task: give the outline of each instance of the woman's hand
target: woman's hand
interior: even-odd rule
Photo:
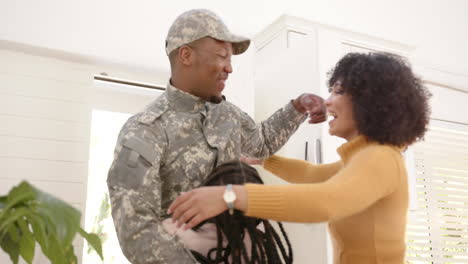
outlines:
[[[226,186],[211,186],[209,187],[203,187],[184,193],[173,201],[169,208],[168,213],[172,215],[172,220],[177,222],[177,227],[179,227],[183,224],[186,224],[184,228],[185,230],[193,227],[205,220],[213,217],[223,212],[228,209],[226,204],[223,199],[223,194]]]
[[[222,213],[228,209],[223,197],[226,186],[211,186],[207,187],[201,187],[182,194],[172,202],[167,212],[172,215],[172,220],[177,222],[177,227],[179,227],[185,223],[184,230],[189,229],[197,225],[203,221],[218,215]],[[247,206],[247,196],[245,188],[240,185],[236,185],[232,187],[236,195],[236,200],[234,203],[234,207],[239,210],[245,211]]]

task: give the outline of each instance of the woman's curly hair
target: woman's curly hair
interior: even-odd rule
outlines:
[[[376,53],[349,53],[343,57],[329,73],[328,87],[332,87],[339,80],[345,93],[350,95],[353,105],[354,115],[359,133],[382,144],[388,144],[403,147],[408,146],[424,137],[429,120],[430,112],[428,100],[431,95],[420,79],[414,75],[409,64],[402,57],[388,53]]]

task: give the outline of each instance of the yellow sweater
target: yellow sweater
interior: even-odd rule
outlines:
[[[246,184],[248,199],[246,215],[282,221],[301,222],[328,222],[334,249],[334,264],[366,264],[370,263],[389,264],[404,264],[406,215],[408,206],[408,195],[407,176],[402,156],[399,148],[368,141],[365,137],[360,136],[344,144],[337,150],[342,160],[333,164],[314,165],[304,161],[273,156],[265,161],[264,167],[268,170],[289,182],[298,184],[284,185],[270,185]]]

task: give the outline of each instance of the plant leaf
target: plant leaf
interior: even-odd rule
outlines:
[[[65,253],[66,246],[63,245],[58,242],[57,235],[54,225],[47,216],[43,216],[38,214],[30,214],[29,217],[32,227],[34,231],[34,236],[39,243],[44,254],[44,255],[48,257],[52,264],[56,264],[67,263]]]
[[[43,252],[53,264],[76,263],[77,260],[72,243],[74,237],[77,231],[83,236],[98,253],[102,260],[102,247],[101,242],[98,236],[94,234],[89,234],[80,228],[80,212],[65,202],[47,193],[40,191],[28,183],[23,181],[9,192],[8,196],[0,196],[0,245],[4,251],[8,253],[13,263],[17,264],[19,260],[20,256],[28,263],[32,263],[34,257],[35,241],[38,242]]]
[[[75,264],[79,261],[78,260],[75,254],[74,255],[74,250],[73,246],[70,246],[66,251],[66,253],[67,263],[71,264]]]
[[[65,247],[58,242],[57,238],[54,234],[50,234],[53,235],[49,241],[50,249],[47,256],[51,261],[52,264],[60,264],[67,263],[66,257],[65,254]]]
[[[34,214],[32,214],[28,216],[29,223],[30,223],[32,228],[34,237],[41,247],[43,252],[47,255],[46,252],[48,250],[49,246],[48,244],[49,240],[46,234],[46,227],[44,221],[41,217]]]
[[[35,194],[30,184],[24,181],[22,181],[19,185],[12,188],[9,192],[7,198],[6,206],[3,210],[2,213],[6,212],[6,211],[15,206],[19,203],[23,202],[28,201],[35,198]],[[2,217],[1,213],[0,215],[0,219]]]
[[[8,234],[9,234],[11,239],[16,242],[19,242],[20,238],[19,230],[16,224],[13,224],[8,227]]]
[[[79,228],[78,231],[81,236],[87,240],[87,241],[94,249],[98,254],[102,260],[104,259],[103,256],[101,240],[100,240],[99,236],[93,233],[88,233],[84,230],[81,228]]]
[[[19,243],[16,242],[12,240],[9,234],[7,233],[0,241],[0,247],[7,253],[14,264],[17,264],[19,259]]]
[[[33,207],[39,215],[52,223],[46,226],[51,227],[51,232],[56,232],[58,242],[65,247],[71,244],[79,226],[81,214],[78,210],[74,208],[65,202],[47,193],[41,191],[23,180],[17,187],[15,187],[9,192],[5,209],[0,212],[0,220],[2,220],[2,214],[6,213],[11,206],[15,206],[20,202],[28,201],[35,198],[37,203]]]
[[[38,190],[36,190],[37,194],[37,213],[41,215],[46,217],[50,221],[52,225],[47,225],[54,229],[57,236],[58,241],[64,248],[71,244],[73,239],[79,227],[81,214],[78,210],[69,205],[63,201],[51,195]]]
[[[23,259],[28,263],[31,264],[34,257],[35,243],[34,237],[33,236],[25,220],[23,219],[19,219],[18,222],[22,234],[19,242],[20,248],[20,254]]]
[[[9,210],[10,212],[13,211],[12,213],[4,216],[5,219],[1,219],[0,229],[0,233],[4,232],[5,228],[6,230],[10,224],[15,222],[16,221],[20,218],[29,214],[30,214],[30,209],[26,207],[20,207],[20,208]]]
[[[6,206],[7,200],[7,196],[0,196],[0,210],[1,210]]]

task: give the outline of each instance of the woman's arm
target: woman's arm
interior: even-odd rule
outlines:
[[[314,184],[267,185],[250,184],[234,186],[237,198],[234,205],[236,209],[243,211],[249,216],[282,221],[301,222],[323,222],[351,215],[364,209],[383,197],[394,191],[400,181],[403,170],[400,157],[390,151],[366,151],[357,157],[347,166],[326,182]],[[191,228],[204,220],[215,216],[225,211],[227,207],[222,197],[225,187],[220,185],[215,187],[204,187],[193,190],[178,197],[169,208],[169,213],[172,213],[172,218],[178,220],[178,224],[187,223],[186,228]]]
[[[281,221],[302,222],[321,222],[339,219],[359,212],[370,206],[380,199],[395,191],[403,178],[404,170],[400,154],[390,149],[374,148],[363,151],[354,157],[350,163],[329,180],[321,183],[311,184],[269,185],[245,184],[248,199],[246,215],[256,217]]]
[[[263,167],[267,170],[271,172],[281,178],[291,183],[314,183],[323,182],[329,179],[339,171],[342,167],[342,162],[340,161],[334,163],[326,164],[321,164],[317,165],[301,160],[288,158],[276,155],[274,155],[266,159],[263,163]]]

